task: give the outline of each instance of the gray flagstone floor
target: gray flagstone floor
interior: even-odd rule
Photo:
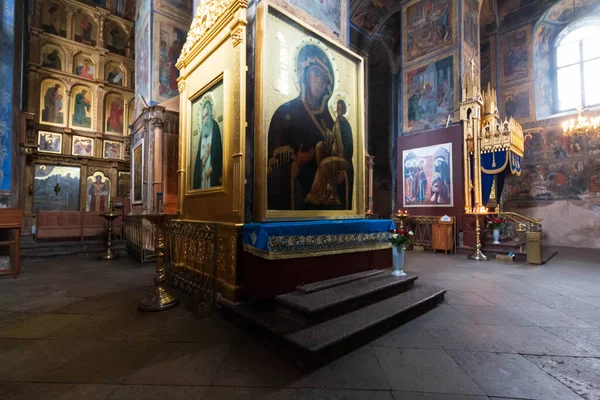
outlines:
[[[600,251],[561,249],[548,265],[537,267],[494,261],[479,263],[466,260],[464,256],[407,252],[405,271],[417,274],[422,281],[448,289],[445,302],[433,310],[314,372],[302,372],[275,354],[254,335],[249,335],[213,313],[197,319],[181,305],[171,311],[144,314],[137,311],[137,302],[147,294],[152,284],[153,265],[141,265],[126,256],[111,262],[98,262],[91,255],[24,261],[19,279],[0,278],[0,399],[145,399],[390,400],[459,400],[516,399],[563,400],[577,399],[600,400]]]

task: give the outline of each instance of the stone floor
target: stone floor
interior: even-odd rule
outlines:
[[[20,279],[0,278],[0,399],[236,399],[427,400],[536,399],[545,400],[600,399],[600,252],[563,249],[547,266],[535,267],[497,262],[479,263],[465,260],[462,256],[408,252],[406,269],[428,283],[448,289],[445,302],[427,314],[312,373],[300,372],[257,340],[214,314],[195,319],[183,306],[165,312],[144,314],[136,311],[137,302],[149,292],[153,270],[151,265],[140,265],[126,257],[112,262],[99,262],[87,255],[24,262]]]

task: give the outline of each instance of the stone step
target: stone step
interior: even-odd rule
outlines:
[[[291,311],[306,319],[308,323],[332,318],[341,315],[349,310],[353,310],[386,298],[411,288],[418,277],[414,275],[409,275],[402,277],[393,276],[389,270],[385,270],[384,273],[333,287],[312,293],[304,294],[297,292],[292,292],[275,297],[275,301],[279,305],[280,312],[285,313]]]
[[[273,306],[260,307],[246,303],[233,304],[222,298],[218,299],[221,312],[240,324],[242,328],[248,328],[269,346],[274,348],[282,355],[304,368],[313,368],[340,356],[358,347],[396,327],[424,313],[443,300],[446,290],[436,287],[415,284],[411,289],[329,320],[311,326],[307,326],[295,319],[275,311]]]
[[[51,242],[40,242],[28,243],[24,246],[21,247],[21,258],[39,258],[54,257],[66,255],[98,253],[106,251],[106,241],[92,240],[91,241]],[[125,240],[117,240],[113,242],[113,251],[121,251],[125,250]]]
[[[380,328],[389,328],[414,317],[417,314],[411,314],[411,311],[424,311],[443,301],[445,290],[437,287],[423,285],[419,285],[407,291],[341,316],[307,328],[291,333],[284,334],[284,339],[297,346],[300,350],[313,354],[322,353],[336,346],[343,346],[345,341],[354,337],[366,335],[370,332],[376,332]]]
[[[296,291],[304,294],[311,293],[319,291],[351,282],[359,280],[373,276],[381,274],[384,270],[371,269],[373,270],[369,270],[360,272],[335,278],[317,282],[303,285],[296,287]]]

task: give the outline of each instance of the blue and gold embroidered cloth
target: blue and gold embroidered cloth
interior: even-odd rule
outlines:
[[[244,250],[265,258],[285,258],[302,257],[379,249],[389,248],[389,230],[394,229],[394,223],[390,220],[353,219],[347,220],[306,221],[286,222],[260,223],[245,224],[243,228],[243,240]]]

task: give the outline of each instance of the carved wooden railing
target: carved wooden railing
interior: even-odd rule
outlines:
[[[130,215],[125,218],[125,235],[127,252],[133,257],[142,263],[154,261],[155,259],[154,246],[154,226],[140,215]]]
[[[182,290],[187,294],[193,297],[198,303],[197,312],[206,311],[215,307],[216,295],[217,271],[217,224],[176,220],[171,220],[166,223],[165,231],[166,239],[166,250],[165,255],[167,278],[169,284]]]

